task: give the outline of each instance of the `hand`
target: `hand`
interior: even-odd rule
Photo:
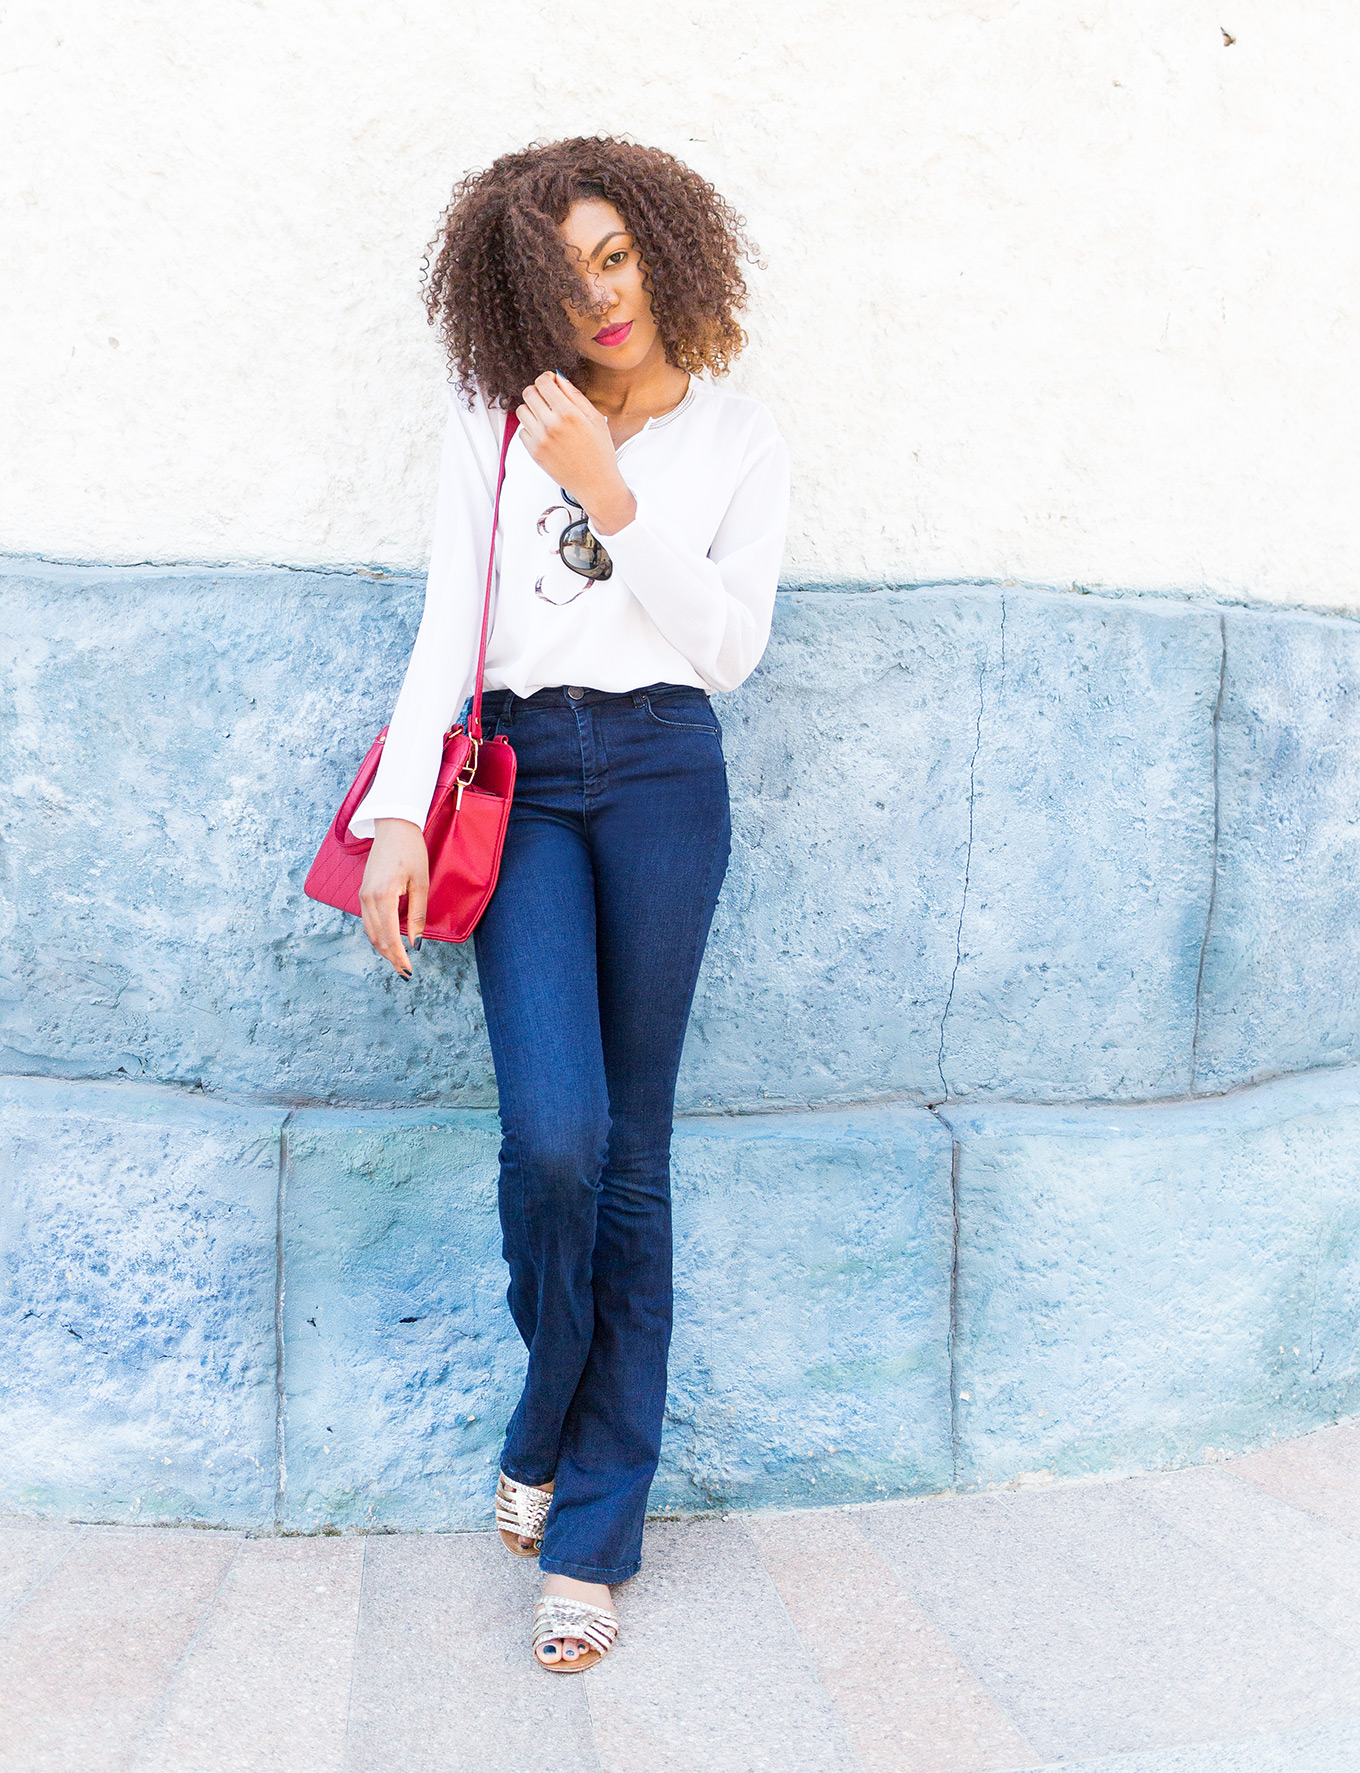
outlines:
[[[636,515],[636,502],[618,470],[616,455],[607,420],[580,390],[551,370],[538,376],[523,392],[523,402],[517,410],[521,431],[532,458],[589,513],[595,532],[604,536],[624,527]]]
[[[363,926],[373,947],[389,962],[402,978],[410,978],[410,964],[402,943],[398,901],[406,894],[408,935],[413,945],[423,934],[428,896],[428,856],[422,831],[410,821],[383,817],[375,821],[375,837],[367,860],[360,891]]]

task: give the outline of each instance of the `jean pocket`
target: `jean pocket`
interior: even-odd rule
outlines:
[[[662,700],[660,708],[655,706],[652,697],[646,697],[643,703],[649,718],[659,726],[675,730],[711,732],[721,742],[722,730],[716,715],[705,701],[688,698],[667,698]]]

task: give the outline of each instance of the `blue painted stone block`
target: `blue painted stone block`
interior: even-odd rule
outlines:
[[[677,1324],[663,1464],[650,1504],[658,1511],[855,1498],[942,1486],[949,1481],[948,1308],[951,1235],[949,1137],[928,1113],[899,1110],[681,1121],[675,1141]],[[495,1116],[478,1113],[299,1111],[286,1128],[285,1253],[286,1525],[467,1527],[485,1524],[505,1422],[522,1381],[523,1352],[508,1315],[495,1215]]]
[[[955,1372],[960,1482],[985,1485],[1035,1471],[1060,1475],[1177,1465],[1306,1430],[1360,1407],[1360,1072],[1353,1070],[1273,1083],[1212,1101],[1131,1108],[997,1106],[946,1111],[957,1142],[958,1249]]]
[[[718,700],[733,793],[734,851],[699,984],[680,1082],[680,1102],[688,1107],[847,1102],[908,1091],[922,1098],[942,1093],[935,1061],[952,966],[966,849],[969,763],[975,738],[972,689],[999,621],[996,599],[944,593],[804,593],[781,596],[770,646],[756,674],[734,694]]]
[[[263,1526],[273,1520],[275,1481],[274,1301],[279,1111],[219,1103],[164,1089],[11,1078],[0,1082],[0,1502],[25,1514],[121,1521],[194,1520],[237,1526]]]
[[[1182,1088],[1193,1020],[1194,975],[1212,865],[1210,712],[1217,683],[1216,616],[1178,605],[965,587],[782,595],[766,662],[721,708],[732,775],[737,848],[698,993],[678,1098],[689,1109],[844,1103],[885,1096],[1136,1097]],[[303,898],[301,880],[367,739],[391,708],[420,599],[415,581],[267,570],[79,569],[10,565],[0,615],[10,645],[10,719],[0,720],[0,830],[9,845],[15,924],[0,1015],[0,1064],[14,1071],[165,1080],[288,1102],[491,1107],[494,1089],[470,951],[428,944],[410,988],[390,979],[354,920]]]
[[[1226,684],[1220,727],[1220,830],[1214,918],[1206,958],[1196,1083],[1201,1090],[1221,1090],[1247,1080],[1360,1059],[1360,897],[1360,624],[1296,613],[1226,613]]]
[[[301,885],[329,818],[395,696],[421,593],[412,580],[383,584],[351,574],[250,570],[63,569],[34,567],[1,573],[0,628],[7,642],[9,719],[0,719],[0,830],[10,854],[15,924],[5,963],[11,984],[0,1007],[0,1066],[13,1071],[152,1079],[279,1099],[495,1100],[470,952],[445,949],[411,988],[385,975],[355,920],[305,899]]]
[[[951,1477],[948,1332],[953,1229],[950,1179],[952,1143],[934,1115],[904,1106],[849,1111],[686,1119],[678,1122],[674,1150],[677,1257],[677,1320],[662,1467],[652,1494],[652,1509],[828,1503],[945,1488]]]
[[[1198,965],[1210,898],[1213,826],[1212,717],[1219,684],[1220,642],[1217,612],[1173,604],[1010,592],[995,597],[1005,617],[976,683],[966,687],[977,729],[966,900],[958,928],[959,959],[940,1045],[940,1077],[953,1097],[1025,1100],[1146,1099],[1185,1093],[1189,1086]]]
[[[523,1379],[523,1349],[505,1303],[495,1196],[498,1132],[495,1115],[488,1112],[300,1110],[287,1126],[283,1227],[285,1436],[288,1453],[282,1517],[290,1528],[384,1525],[427,1529],[484,1525],[504,1426]]]

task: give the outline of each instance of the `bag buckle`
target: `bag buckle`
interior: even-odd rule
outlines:
[[[455,777],[455,818],[460,810],[464,789],[471,785],[476,775],[479,761],[480,741],[470,738],[467,758]]]

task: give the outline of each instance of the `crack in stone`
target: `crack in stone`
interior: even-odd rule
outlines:
[[[970,760],[969,775],[968,826],[965,854],[964,878],[956,933],[955,954],[946,1002],[941,1017],[937,1061],[937,1068],[945,1098],[949,1098],[949,1089],[944,1070],[944,1059],[947,1019],[951,1009],[962,955],[961,945],[970,881],[974,834],[976,768],[982,741],[982,726],[985,710],[985,680],[987,671],[985,655],[978,674],[978,706],[975,728],[975,742]],[[1001,623],[1000,634],[1001,668],[1004,673],[1006,607],[1004,596],[1000,601]]]
[[[1213,826],[1211,848],[1210,886],[1204,930],[1201,942],[1196,979],[1189,1093],[1192,1097],[1196,1094],[1204,973],[1216,906],[1221,816],[1220,775],[1220,727],[1226,680],[1226,618],[1219,615],[1220,641],[1219,679],[1211,726],[1212,742]]]
[[[276,1233],[274,1307],[275,1374],[275,1436],[276,1470],[274,1505],[274,1525],[276,1533],[282,1530],[285,1510],[286,1479],[284,1334],[285,1276],[284,1253],[284,1225],[286,1174],[288,1157],[287,1134],[293,1111],[289,1109],[280,1124],[279,1141],[279,1162],[276,1198]]]

